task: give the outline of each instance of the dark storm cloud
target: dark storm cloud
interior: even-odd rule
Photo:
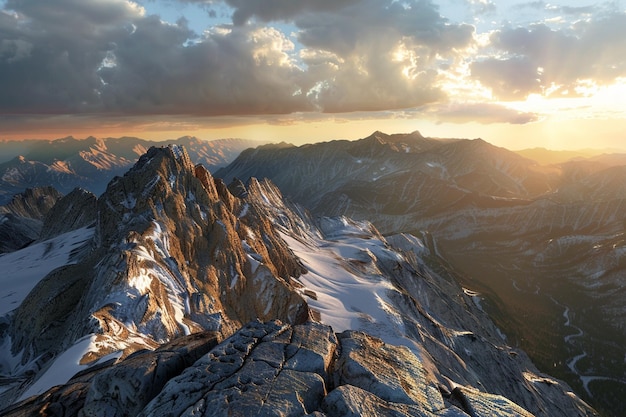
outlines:
[[[75,0],[60,0],[52,2],[9,0],[5,6],[13,13],[0,12],[0,36],[2,40],[0,56],[0,79],[3,87],[0,96],[0,109],[5,112],[69,112],[85,110],[98,105],[97,91],[100,81],[97,75],[97,70],[111,44],[123,39],[129,33],[125,23],[138,15],[138,10],[125,2],[86,2]],[[72,13],[63,13],[69,9]]]
[[[431,54],[442,53],[447,54],[451,49],[467,47],[472,40],[473,27],[465,24],[452,24],[440,14],[437,6],[433,2],[420,0],[402,3],[388,0],[363,0],[356,4],[347,6],[338,11],[319,13],[304,13],[293,21],[300,28],[299,39],[306,46],[328,50],[342,54],[350,53],[356,48],[377,41],[391,47],[399,40],[406,37],[413,45],[427,47]]]
[[[225,2],[235,9],[233,16],[233,20],[234,24],[239,25],[246,23],[250,18],[255,17],[260,20],[266,22],[291,19],[297,16],[303,12],[331,12],[339,10],[349,5],[362,3],[362,0],[258,0],[254,1],[244,0],[225,0]]]
[[[440,15],[438,8],[432,1],[422,0],[399,2],[388,0],[262,0],[257,1],[237,0],[224,0],[234,8],[233,23],[240,26],[252,19],[265,22],[288,20],[298,28],[297,39],[305,47],[301,57],[306,69],[301,80],[301,88],[318,109],[325,112],[368,111],[414,107],[445,98],[437,83],[439,61],[435,58],[453,59],[458,50],[465,48],[472,42],[474,28],[469,25],[452,24]]]
[[[279,45],[289,48],[289,42],[277,30],[251,27],[217,30],[207,33],[204,38],[185,47],[181,46],[183,38],[176,40],[177,27],[164,28],[156,19],[147,18],[138,23],[136,35],[115,49],[116,67],[101,70],[101,75],[107,86],[103,90],[103,98],[108,108],[147,113],[193,114],[197,115],[258,114],[286,113],[313,109],[303,93],[299,93],[298,80],[303,73],[289,59]],[[168,35],[165,31],[175,32]]]
[[[578,81],[591,80],[599,84],[611,84],[618,78],[626,76],[626,13],[616,13],[587,21],[580,21],[571,28],[556,30],[542,24],[524,28],[504,28],[492,34],[490,46],[496,49],[498,57],[490,57],[473,63],[471,67],[472,75],[484,85],[491,88],[498,97],[505,99],[522,98],[531,93],[544,92],[551,88],[558,87],[555,91],[572,93]]]

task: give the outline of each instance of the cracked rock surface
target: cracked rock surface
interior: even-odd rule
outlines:
[[[81,372],[64,385],[16,405],[5,413],[6,417],[29,416],[139,416],[143,417],[222,416],[428,416],[464,416],[527,417],[533,415],[504,397],[478,391],[472,388],[457,387],[451,392],[444,388],[444,378],[406,347],[392,346],[362,332],[351,331],[335,334],[330,326],[311,322],[299,325],[291,325],[276,321],[264,323],[256,321],[248,324],[218,345],[218,336],[211,332],[195,334],[165,345],[154,351],[139,352],[112,366],[103,365]]]

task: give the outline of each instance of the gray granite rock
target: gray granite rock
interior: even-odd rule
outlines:
[[[204,332],[181,338],[162,346],[154,351],[137,352],[114,366],[110,362],[89,368],[76,375],[65,385],[54,387],[42,395],[28,399],[3,412],[3,417],[49,416],[62,417],[89,416],[110,417],[135,416],[155,396],[160,392],[165,383],[188,367],[219,343],[214,332]]]
[[[163,390],[142,412],[140,416],[187,416],[196,415],[209,416],[232,415],[242,416],[257,415],[269,415],[292,416],[308,414],[318,410],[327,390],[326,383],[337,345],[337,340],[330,327],[314,323],[290,327],[277,322],[266,323],[252,322],[200,359],[182,374],[168,383]]]
[[[352,385],[370,392],[386,402],[412,405],[421,409],[425,415],[439,411],[445,407],[443,398],[437,387],[437,382],[434,376],[428,373],[420,361],[408,348],[388,345],[378,339],[360,332],[348,331],[340,334],[339,339],[341,343],[341,355],[335,366],[335,376],[337,380],[337,385]]]

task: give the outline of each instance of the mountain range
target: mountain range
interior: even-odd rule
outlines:
[[[622,155],[606,155],[546,165],[481,140],[440,140],[423,137],[420,133],[392,135],[376,132],[369,137],[355,141],[334,141],[297,147],[292,145],[267,145],[245,151],[232,163],[214,174],[227,181],[252,177],[268,178],[279,187],[287,199],[301,204],[317,216],[347,216],[354,219],[371,221],[383,235],[410,233],[432,239],[436,252],[458,273],[462,283],[485,298],[484,307],[510,338],[510,342],[525,349],[539,366],[566,380],[590,401],[616,415],[626,413],[622,399],[626,393],[624,350],[626,343],[626,241],[624,237],[626,198],[626,166]]]
[[[116,175],[123,175],[149,147],[159,145],[158,142],[131,137],[113,138],[101,138],[89,137],[85,139],[68,138],[53,140],[0,141],[0,205],[7,204],[13,195],[24,192],[28,188],[44,186],[52,186],[62,193],[68,193],[76,187],[82,187],[98,195],[104,191],[109,181]],[[212,169],[216,169],[229,163],[244,149],[257,146],[264,142],[241,139],[224,139],[212,141],[206,141],[187,136],[170,142],[184,146],[194,162],[203,164]]]
[[[314,216],[301,206],[287,201],[273,181],[254,178],[225,182],[194,162],[183,146],[150,147],[126,173],[111,180],[100,197],[79,188],[59,198],[51,191],[52,206],[45,209],[36,241],[0,256],[2,275],[0,323],[0,400],[2,416],[184,416],[198,415],[437,416],[597,416],[597,412],[575,395],[566,383],[539,371],[523,351],[509,343],[484,310],[479,294],[458,284],[461,278],[438,253],[437,242],[426,234],[381,234],[373,223],[344,216]],[[32,207],[45,190],[20,197],[21,207]]]

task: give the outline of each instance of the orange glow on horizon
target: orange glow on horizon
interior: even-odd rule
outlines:
[[[166,123],[160,129],[146,128],[147,123],[128,123],[120,127],[109,126],[98,128],[98,122],[75,125],[54,124],[25,130],[0,132],[0,141],[32,139],[52,140],[70,136],[77,138],[96,137],[118,137],[131,136],[150,140],[165,141],[188,135],[207,140],[227,138],[238,138],[277,142],[283,141],[299,145],[341,139],[354,140],[366,137],[378,130],[387,133],[407,133],[419,130],[424,136],[440,138],[463,138],[470,139],[481,138],[495,145],[515,150],[539,147],[556,150],[607,149],[626,151],[626,119],[593,119],[561,120],[551,117],[537,122],[518,125],[499,123],[488,124],[470,123],[438,123],[426,120],[406,119],[364,119],[352,120],[348,118],[313,121],[302,121],[283,124],[271,123],[261,120],[245,119],[243,123],[222,123],[212,126],[209,118],[205,126],[196,122],[168,128]]]

